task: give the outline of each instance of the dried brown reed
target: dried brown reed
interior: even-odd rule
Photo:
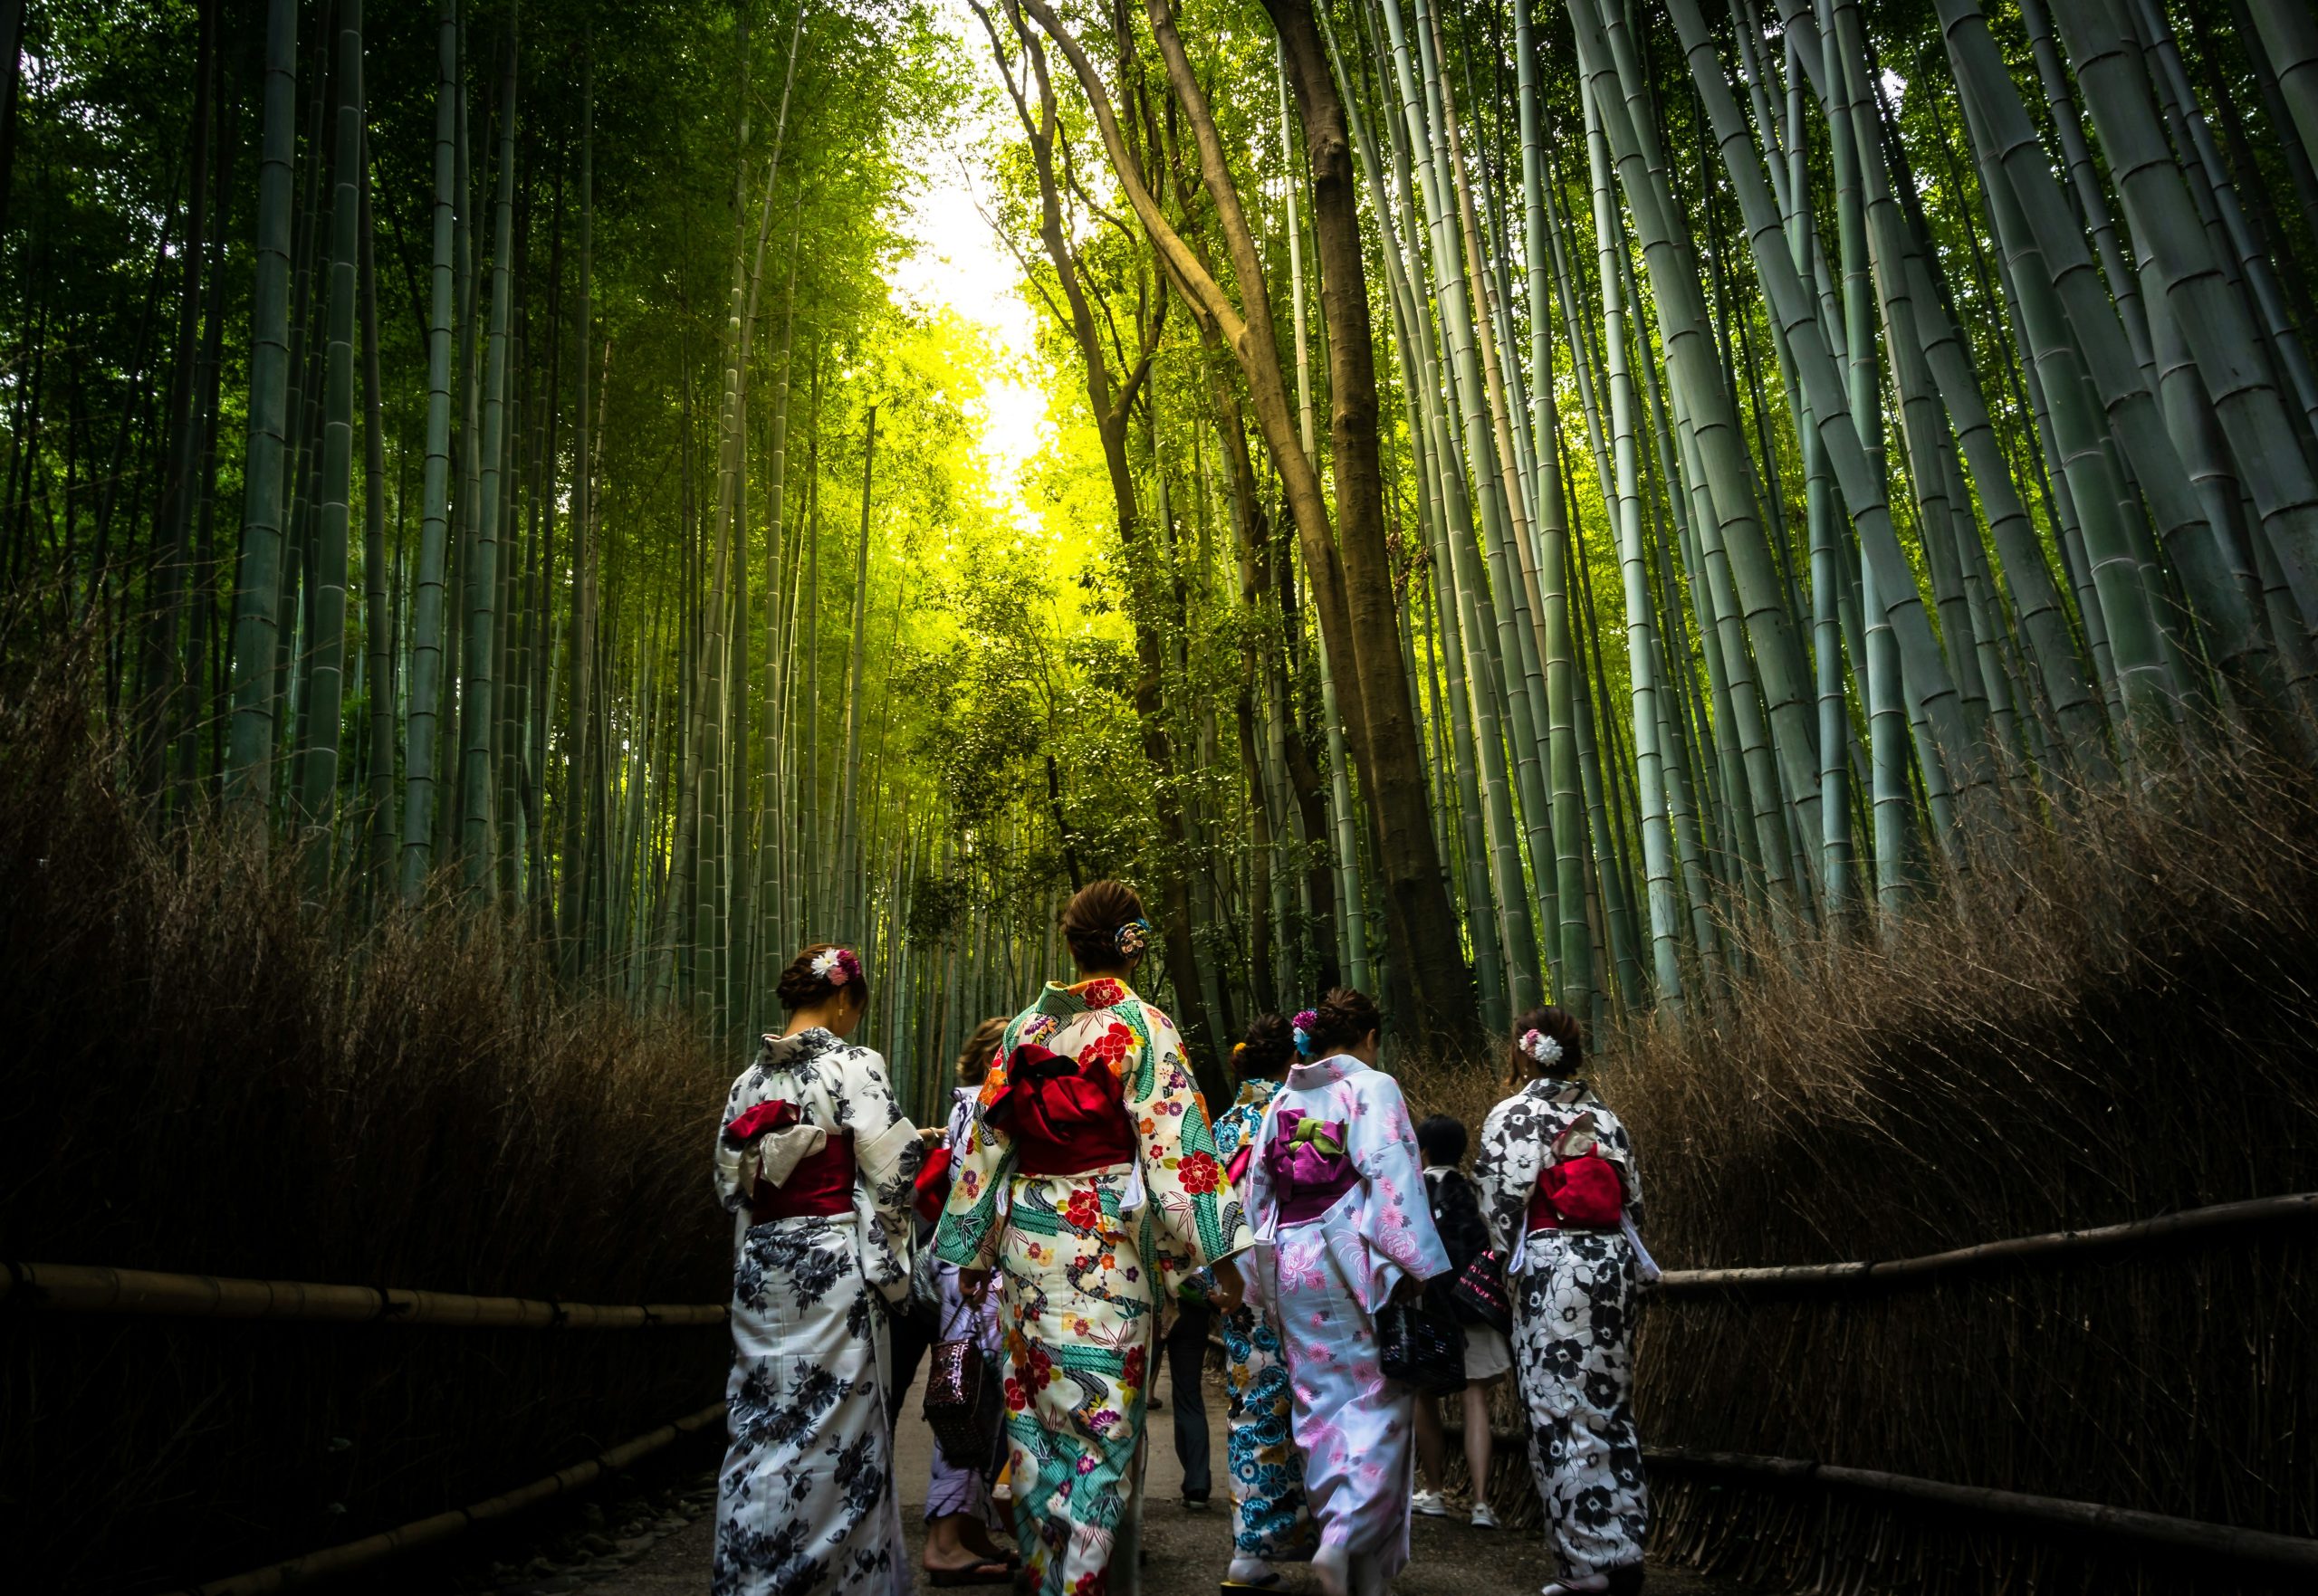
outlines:
[[[0,1016],[11,1063],[0,1104],[0,1247],[10,1257],[606,1302],[722,1300],[726,1228],[706,1191],[706,1151],[730,1070],[690,1027],[559,989],[518,928],[438,898],[378,924],[302,903],[299,862],[262,855],[210,826],[153,836],[111,778],[118,766],[71,680],[52,674],[0,695]],[[219,1574],[472,1501],[696,1409],[717,1395],[726,1360],[722,1329],[581,1334],[70,1318],[11,1311],[0,1330],[0,1500],[17,1589],[128,1591]]]
[[[2204,754],[2129,789],[2069,792],[2065,808],[2017,809],[2002,847],[1982,848],[1873,944],[1825,941],[1781,952],[1757,940],[1754,972],[1727,1000],[1605,1039],[1592,1075],[1640,1146],[1652,1248],[1669,1268],[1883,1258],[2318,1186],[2318,1071],[2313,1071],[2313,992],[2318,992],[2318,781],[2306,771],[2245,749]],[[1639,1410],[1646,1443],[1815,1459],[2318,1537],[2318,1310],[2305,1233],[2221,1238],[1868,1294],[1780,1300],[1660,1302],[1645,1313],[1637,1352]],[[1661,1477],[1655,1552],[1785,1590],[1904,1592],[2221,1591],[2265,1587],[2119,1546],[2030,1537],[1875,1504]],[[1499,1084],[1470,1069],[1422,1080],[1412,1094],[1478,1123]]]

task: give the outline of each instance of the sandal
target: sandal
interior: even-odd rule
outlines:
[[[1007,1561],[993,1559],[952,1568],[924,1570],[928,1584],[936,1588],[953,1588],[1008,1583],[1014,1578],[1014,1566]]]

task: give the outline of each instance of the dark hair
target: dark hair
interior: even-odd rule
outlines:
[[[1266,1013],[1252,1019],[1247,1027],[1241,1043],[1234,1050],[1232,1061],[1237,1075],[1243,1080],[1276,1075],[1294,1060],[1293,1037],[1288,1021],[1277,1013]]]
[[[1381,1015],[1372,999],[1358,990],[1342,987],[1332,989],[1316,1008],[1312,1023],[1307,1027],[1311,1056],[1317,1058],[1347,1051],[1381,1028]]]
[[[1417,1126],[1415,1135],[1418,1145],[1428,1163],[1454,1166],[1461,1163],[1469,1143],[1468,1129],[1462,1122],[1451,1115],[1435,1114],[1428,1117]]]
[[[962,1083],[968,1085],[982,1085],[1001,1041],[1007,1022],[1002,1017],[991,1017],[982,1021],[968,1038],[957,1061],[956,1072]]]
[[[1133,889],[1116,880],[1101,880],[1087,884],[1070,899],[1060,918],[1060,928],[1080,969],[1112,969],[1131,961],[1131,951],[1121,947],[1120,928],[1145,923],[1142,901]]]
[[[1573,1075],[1583,1064],[1585,1050],[1581,1023],[1568,1010],[1555,1005],[1541,1005],[1517,1017],[1511,1029],[1513,1063],[1518,1072],[1537,1075]],[[1561,1056],[1549,1065],[1541,1065],[1521,1047],[1522,1039],[1532,1030],[1540,1033],[1560,1046]]]
[[[855,951],[837,944],[822,942],[812,944],[800,951],[781,973],[776,990],[780,1001],[786,1011],[819,1006],[846,989],[851,989],[855,1002],[866,1005],[867,995],[867,971]],[[839,968],[831,973],[842,975],[843,980],[833,980],[815,970],[814,962],[821,954],[834,952],[840,956]]]

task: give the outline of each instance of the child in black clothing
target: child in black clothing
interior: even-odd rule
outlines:
[[[1416,1128],[1432,1219],[1452,1264],[1451,1271],[1426,1284],[1426,1305],[1436,1312],[1453,1312],[1463,1324],[1467,1384],[1462,1394],[1465,1451],[1472,1483],[1471,1524],[1494,1530],[1499,1524],[1487,1498],[1493,1446],[1488,1411],[1488,1391],[1510,1371],[1510,1350],[1506,1336],[1453,1304],[1454,1282],[1470,1262],[1491,1247],[1489,1228],[1480,1212],[1477,1190],[1460,1168],[1469,1143],[1463,1123],[1448,1115],[1432,1115]],[[1429,1517],[1448,1515],[1442,1483],[1446,1438],[1433,1400],[1426,1398],[1416,1403],[1416,1447],[1422,1487],[1414,1494],[1413,1510]]]

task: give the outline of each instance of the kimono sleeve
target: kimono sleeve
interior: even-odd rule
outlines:
[[[1196,1089],[1178,1031],[1167,1015],[1144,1005],[1144,1045],[1124,1078],[1125,1105],[1136,1130],[1141,1176],[1156,1231],[1155,1244],[1161,1273],[1171,1286],[1184,1276],[1233,1256],[1253,1244],[1238,1196],[1226,1178],[1203,1099]]]
[[[937,1260],[963,1268],[991,1270],[998,1262],[1004,1217],[998,1203],[1011,1176],[1015,1156],[1006,1134],[988,1122],[988,1110],[1006,1091],[1005,1058],[1011,1055],[1015,1027],[1011,1027],[968,1116],[963,1141],[952,1145],[952,1184],[933,1246]]]
[[[1533,1111],[1527,1099],[1518,1095],[1499,1104],[1483,1123],[1475,1171],[1482,1214],[1489,1225],[1494,1247],[1510,1252],[1526,1235],[1528,1205],[1537,1177],[1538,1154],[1535,1129],[1529,1123]]]
[[[1367,1183],[1368,1245],[1413,1277],[1422,1281],[1450,1272],[1451,1261],[1434,1224],[1413,1131],[1399,1087],[1390,1077],[1371,1070],[1360,1075],[1360,1107],[1346,1130],[1353,1163]]]
[[[893,1096],[883,1057],[870,1049],[857,1049],[848,1062],[838,1112],[843,1126],[852,1135],[858,1178],[869,1195],[880,1226],[907,1260],[906,1242],[912,1234],[913,1180],[925,1156],[925,1143]]]
[[[1624,1206],[1629,1214],[1638,1215],[1642,1208],[1643,1199],[1638,1166],[1630,1134],[1615,1114],[1599,1105],[1591,1105],[1595,1115],[1599,1152],[1619,1168],[1624,1188]]]

